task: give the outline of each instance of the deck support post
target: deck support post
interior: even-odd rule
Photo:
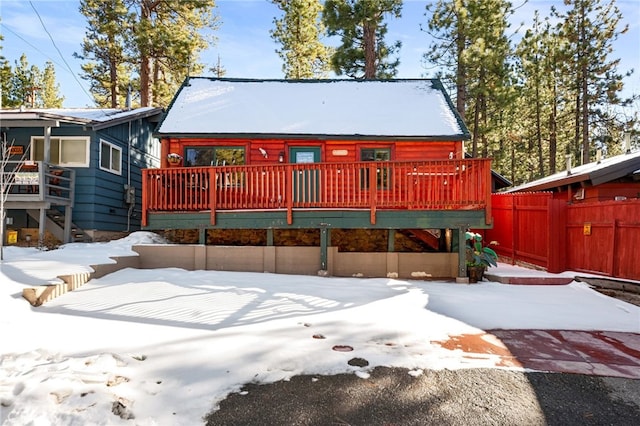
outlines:
[[[328,245],[330,230],[324,226],[320,228],[320,261],[321,271],[326,272],[328,269],[327,261],[328,257]]]
[[[274,244],[274,232],[273,228],[267,228],[266,231],[266,245],[269,246],[273,246]]]
[[[387,230],[388,236],[388,244],[387,251],[390,252],[394,252],[395,250],[395,229],[389,229]]]
[[[72,214],[73,208],[69,205],[65,206],[65,210],[63,235],[63,239],[64,243],[68,243],[72,242],[71,230],[72,226]]]
[[[464,282],[468,283],[467,271],[466,266],[466,240],[465,236],[466,232],[466,227],[459,226],[457,234],[458,234],[458,272],[456,282]]]
[[[41,248],[44,246],[45,231],[46,221],[46,212],[45,208],[41,207],[39,210],[39,221],[38,242],[38,247]]]
[[[199,240],[199,244],[202,245],[206,245],[206,238],[207,232],[206,228],[202,227],[198,230]]]

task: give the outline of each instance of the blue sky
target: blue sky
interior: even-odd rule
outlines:
[[[1,32],[4,38],[2,54],[13,63],[25,52],[30,64],[43,68],[46,61],[50,60],[54,63],[65,107],[77,107],[92,106],[92,99],[88,92],[88,83],[79,77],[81,61],[73,57],[73,52],[80,52],[85,29],[85,19],[78,11],[79,1],[61,0],[2,0],[0,4]],[[217,0],[218,12],[222,23],[216,34],[218,42],[201,56],[201,61],[211,68],[215,65],[219,55],[228,77],[249,78],[282,78],[281,60],[275,52],[278,45],[269,37],[269,30],[273,28],[273,18],[280,15],[278,8],[266,0]],[[405,0],[402,19],[389,20],[388,41],[402,40],[403,45],[400,54],[399,78],[433,77],[434,69],[426,69],[421,58],[431,42],[429,36],[419,28],[421,24],[426,24],[425,7],[428,1]],[[633,68],[637,71],[625,83],[625,93],[640,93],[640,0],[618,0],[617,4],[623,13],[623,24],[629,24],[629,32],[621,36],[614,46],[613,57],[621,57],[620,72]],[[535,9],[540,10],[542,16],[546,16],[551,5],[562,7],[562,0],[533,0],[518,9],[513,21],[513,29],[521,23],[529,25]]]

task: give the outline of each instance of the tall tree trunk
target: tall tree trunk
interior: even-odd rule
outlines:
[[[587,67],[584,63],[582,74],[582,92],[581,96],[582,100],[582,129],[582,164],[588,164],[590,161],[590,152],[589,129],[589,118],[588,95]]]
[[[477,157],[478,147],[478,139],[480,135],[479,129],[480,115],[480,109],[479,105],[480,101],[480,96],[479,94],[475,101],[474,112],[474,120],[472,136],[472,148],[471,157]]]
[[[555,84],[554,83],[553,93],[552,110],[550,115],[549,124],[549,174],[556,174],[557,138],[557,96]]]
[[[152,99],[151,92],[151,61],[150,54],[149,37],[145,34],[145,39],[139,47],[140,53],[140,107],[146,107],[151,106]],[[141,1],[141,9],[140,24],[144,27],[151,28],[151,8],[155,6],[147,1]]]
[[[539,81],[540,80],[536,79],[535,95],[536,99],[536,137],[538,158],[539,174],[540,177],[544,176],[544,162],[542,146],[542,136],[541,113],[541,105],[539,85]]]
[[[116,65],[112,62],[110,66],[110,84],[111,108],[118,108],[118,98],[119,94],[118,85],[118,81]]]
[[[456,41],[457,57],[456,82],[456,108],[463,121],[465,120],[466,110],[466,69],[465,62],[463,58],[463,55],[465,47],[465,37],[461,34],[459,29]]]
[[[580,114],[581,106],[581,102],[580,95],[581,93],[578,80],[578,87],[576,87],[574,120],[575,126],[575,130],[573,144],[573,155],[574,153],[578,159],[582,157],[580,152],[581,142],[581,136],[580,132],[581,124],[581,112]]]
[[[365,57],[365,72],[364,79],[375,79],[376,75],[376,38],[376,28],[374,23],[365,20],[363,27],[364,55]]]
[[[483,94],[480,99],[481,107],[481,114],[483,125],[483,132],[481,133],[482,151],[481,149],[482,157],[487,158],[488,156],[488,146],[486,134],[488,116],[487,111],[487,98],[486,94]]]
[[[110,84],[111,108],[118,108],[119,99],[118,101],[119,92],[118,87],[119,83],[117,69],[118,61],[114,54],[110,54],[109,62]],[[109,35],[109,42],[112,46],[116,43],[114,35]]]
[[[589,149],[589,130],[588,121],[589,117],[588,100],[588,86],[587,47],[590,41],[586,39],[586,24],[587,14],[585,8],[585,1],[580,2],[579,42],[578,51],[579,52],[578,65],[580,68],[580,85],[578,89],[580,93],[581,103],[581,129],[582,133],[581,138],[582,140],[580,145],[582,150],[582,156],[581,160],[583,165],[589,163],[590,154]]]

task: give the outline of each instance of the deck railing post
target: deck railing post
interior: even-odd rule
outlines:
[[[215,168],[212,167],[208,169],[209,183],[209,199],[210,217],[210,221],[211,225],[215,225],[216,221],[217,192],[217,179],[216,172]]]
[[[375,225],[376,221],[376,213],[377,191],[377,164],[374,162],[369,165],[369,180],[370,214],[370,220],[371,224]]]
[[[286,171],[285,182],[286,188],[285,195],[286,199],[287,215],[287,224],[291,225],[293,221],[292,214],[294,194],[293,193],[293,175],[294,171],[292,165],[286,165]]]
[[[141,199],[142,206],[142,217],[141,219],[142,223],[142,227],[147,226],[148,222],[148,209],[149,195],[150,189],[148,186],[148,179],[149,169],[142,169],[142,201]]]

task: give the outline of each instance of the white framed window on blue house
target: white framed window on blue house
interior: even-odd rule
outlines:
[[[122,150],[121,148],[101,139],[100,144],[100,169],[108,171],[112,173],[120,175],[122,166]]]
[[[50,139],[50,163],[53,164],[68,167],[89,167],[89,149],[90,137],[51,137]],[[32,137],[31,142],[31,159],[35,161],[44,161],[44,137]]]

